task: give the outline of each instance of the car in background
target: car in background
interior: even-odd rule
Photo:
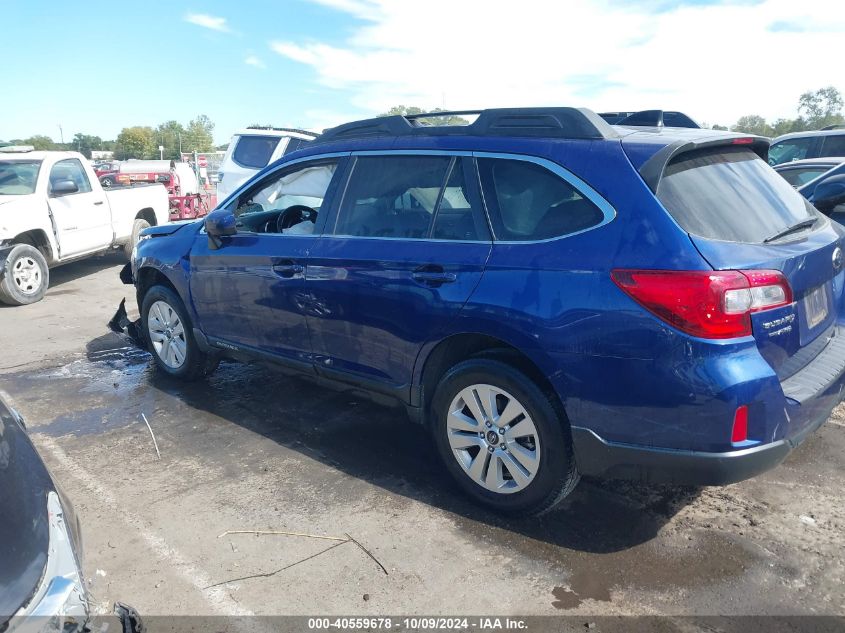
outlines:
[[[269,361],[319,379],[394,398],[431,432],[441,465],[475,501],[509,514],[543,514],[572,492],[580,475],[702,485],[730,484],[774,467],[829,417],[845,389],[845,228],[821,214],[767,165],[768,138],[702,129],[612,126],[590,110],[574,108],[485,109],[466,127],[421,125],[433,115],[391,116],[348,123],[330,130],[245,183],[202,222],[147,228],[121,280],[134,284],[141,320],[125,330],[141,333],[160,373],[187,380],[208,376],[222,358]],[[349,449],[367,451],[364,440]],[[122,324],[125,307],[114,318]]]
[[[10,406],[7,396],[0,392],[0,516],[4,517],[0,523],[0,631],[60,631],[64,633],[81,633],[86,630],[90,620],[89,599],[81,567],[82,549],[80,525],[71,505],[51,476],[28,435],[22,416]],[[137,620],[135,612],[121,605],[124,615]]]
[[[599,113],[599,116],[610,124],[615,125],[643,127],[669,127],[700,128],[700,125],[687,115],[681,112],[675,111],[653,110],[634,112],[609,112]]]
[[[845,162],[845,157],[827,157],[821,158],[803,159],[779,164],[774,166],[775,171],[785,179],[789,184],[798,189],[809,183],[834,168]]]
[[[299,149],[319,135],[315,133],[293,128],[246,128],[233,135],[218,171],[217,178],[217,198],[221,201],[257,172],[283,156]]]
[[[768,163],[773,166],[794,161],[822,157],[832,157],[845,156],[845,126],[832,126],[822,130],[791,133],[776,137],[770,145]]]

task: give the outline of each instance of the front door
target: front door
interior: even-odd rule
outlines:
[[[191,252],[191,297],[200,320],[200,327],[213,343],[222,347],[271,355],[297,363],[310,363],[310,343],[305,318],[305,270],[310,253],[318,240],[324,221],[323,208],[330,203],[331,185],[338,166],[337,158],[284,166],[270,174],[228,204],[237,219],[238,234],[222,238],[216,248],[204,232],[199,234]]]
[[[310,256],[307,273],[310,301],[307,316],[317,370],[326,375],[404,396],[409,388],[413,366],[421,346],[441,332],[458,313],[478,283],[491,250],[491,237],[482,211],[472,157],[422,153],[418,155],[362,155],[354,157],[349,181],[335,217]]]
[[[93,190],[84,168],[78,159],[67,159],[55,163],[51,169],[48,184],[49,207],[52,214],[60,250],[60,258],[64,259],[106,248],[113,242],[113,232],[109,207],[104,193],[101,189]],[[72,181],[77,188],[76,192],[63,194],[53,193],[55,183]]]

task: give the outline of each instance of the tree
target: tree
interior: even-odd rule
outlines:
[[[200,115],[190,121],[187,127],[185,138],[183,138],[183,150],[193,152],[209,152],[214,150],[213,134],[214,125],[206,115]]]
[[[57,149],[57,144],[50,137],[43,135],[35,135],[23,140],[18,144],[25,145],[30,145],[34,147],[34,149],[39,151],[44,150],[52,150]]]
[[[71,149],[82,153],[86,158],[91,159],[91,150],[98,150],[102,149],[103,141],[99,136],[86,135],[81,133],[76,133],[71,143]]]
[[[155,131],[150,127],[135,126],[128,128],[124,128],[118,136],[116,140],[116,158],[119,160],[125,160],[129,158],[136,158],[141,159],[158,157],[157,146],[155,142]]]
[[[843,98],[840,92],[832,85],[815,91],[809,91],[802,94],[799,99],[798,111],[805,123],[808,129],[819,129],[828,125],[845,123],[845,119],[842,115],[843,103]]]
[[[434,113],[439,112],[447,112],[447,110],[440,108],[435,108],[431,110],[424,110],[415,106],[406,107],[402,105],[391,107],[387,112],[377,115],[381,117],[400,115],[404,116],[415,115],[430,112]],[[468,120],[459,116],[443,116],[441,117],[421,118],[417,119],[421,124],[435,126],[462,125],[470,124]]]
[[[773,129],[762,116],[756,115],[747,115],[740,118],[731,128],[732,131],[758,135],[767,137],[773,135]]]
[[[164,158],[172,160],[180,160],[183,147],[183,143],[187,135],[185,128],[178,122],[174,120],[170,120],[159,125],[156,129],[156,142],[160,145],[164,147],[163,154]]]

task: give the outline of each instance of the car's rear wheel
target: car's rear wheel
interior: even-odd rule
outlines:
[[[517,515],[536,515],[549,511],[573,490],[579,479],[572,452],[572,445],[568,425],[551,398],[523,373],[500,361],[478,358],[460,363],[447,372],[438,385],[433,398],[431,412],[436,445],[444,463],[461,488],[479,502],[499,512]]]
[[[34,303],[42,299],[49,285],[49,267],[42,253],[35,247],[29,244],[16,244],[9,253],[5,261],[5,267],[0,284],[0,301],[10,305],[24,305]]]
[[[158,285],[150,288],[144,296],[141,307],[144,337],[159,369],[168,375],[186,380],[195,380],[213,372],[219,361],[216,357],[203,353],[199,348],[195,339],[187,312],[181,299],[170,288]]]

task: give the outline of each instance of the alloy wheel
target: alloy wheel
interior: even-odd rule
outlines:
[[[147,326],[150,339],[155,352],[162,361],[169,367],[173,369],[179,369],[185,362],[187,351],[187,343],[183,324],[177,312],[166,301],[158,300],[151,305],[147,317]]]

